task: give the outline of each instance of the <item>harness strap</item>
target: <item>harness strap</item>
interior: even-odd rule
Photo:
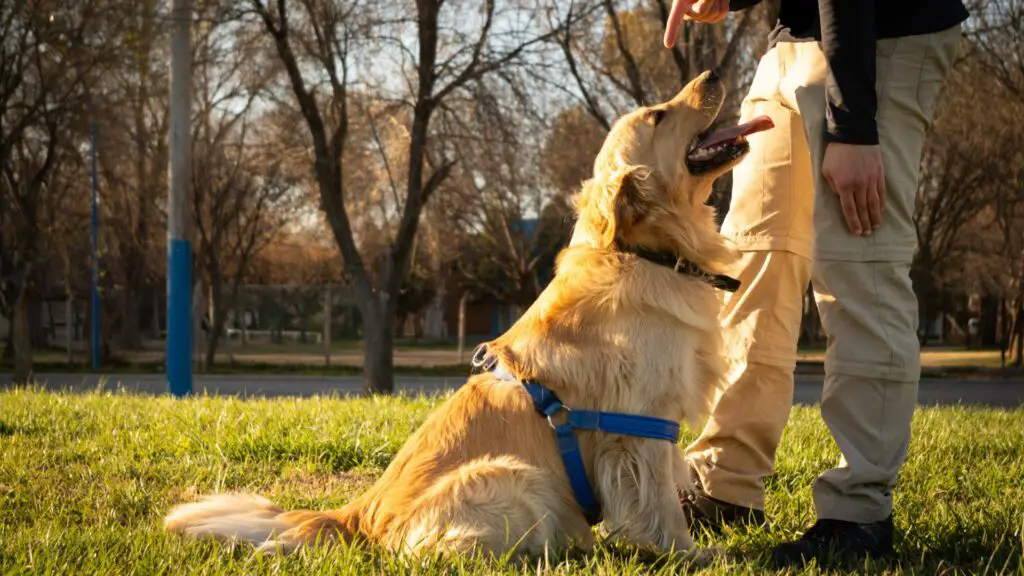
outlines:
[[[574,412],[562,404],[553,391],[536,382],[528,381],[520,382],[532,398],[536,410],[547,418],[555,432],[557,447],[563,461],[569,481],[577,502],[581,508],[585,518],[590,525],[595,525],[601,521],[602,515],[601,506],[588,479],[580,447],[574,432],[573,417]],[[553,418],[558,412],[565,410],[568,415],[564,422],[556,425]]]
[[[583,411],[577,410],[569,412],[569,421],[574,428],[600,431],[676,442],[679,438],[680,428],[679,424],[663,419],[639,415],[625,414],[609,412]]]
[[[602,517],[600,504],[587,477],[582,455],[574,430],[581,429],[663,440],[674,443],[678,441],[680,430],[679,424],[673,421],[654,417],[631,414],[585,410],[573,410],[562,403],[553,391],[537,382],[519,380],[500,364],[494,356],[486,356],[481,348],[474,359],[474,365],[490,371],[503,380],[520,382],[533,401],[535,409],[546,418],[555,432],[557,447],[562,459],[575,497],[587,521],[592,525],[599,523]],[[564,421],[556,425],[554,417],[564,411]]]

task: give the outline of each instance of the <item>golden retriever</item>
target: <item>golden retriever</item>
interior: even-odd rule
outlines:
[[[713,180],[736,164],[748,148],[744,135],[765,128],[763,120],[704,137],[726,96],[720,79],[706,72],[666,103],[634,111],[615,122],[595,162],[593,178],[583,184],[576,203],[577,219],[570,245],[559,256],[556,277],[512,328],[486,347],[486,353],[515,378],[543,383],[570,408],[638,414],[698,424],[705,416],[725,371],[718,320],[720,300],[704,275],[723,274],[735,258],[716,229],[713,209],[705,205]],[[533,554],[572,544],[589,549],[595,537],[573,493],[550,423],[537,412],[523,385],[490,372],[475,376],[438,408],[406,443],[373,487],[340,509],[329,511],[285,511],[261,497],[235,494],[217,495],[177,507],[165,519],[165,528],[192,536],[248,541],[265,551],[288,550],[317,541],[366,540],[400,554],[485,552]],[[601,505],[606,534],[662,552],[685,553],[693,547],[677,492],[692,485],[680,449],[673,442],[592,431],[576,432],[589,482]],[[637,252],[673,255],[667,266]],[[689,261],[689,272],[681,273],[672,264],[678,259]]]

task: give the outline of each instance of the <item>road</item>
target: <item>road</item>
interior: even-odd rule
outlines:
[[[194,380],[195,390],[209,394],[236,395],[243,397],[309,396],[330,394],[351,395],[361,394],[361,381],[359,377],[336,377],[293,375],[195,375]],[[1024,404],[1024,380],[976,379],[924,379],[919,390],[919,403],[926,405],[968,404],[1001,407],[1018,407]],[[99,389],[110,390],[122,389],[133,393],[148,394],[163,394],[167,392],[166,380],[162,374],[145,374],[101,376],[82,374],[37,374],[36,378],[40,385],[51,390],[91,391]],[[464,377],[430,377],[396,376],[396,391],[408,393],[437,393],[460,386],[465,381]],[[800,404],[814,404],[820,402],[823,377],[811,375],[797,375],[794,402]],[[11,374],[0,374],[0,389],[11,386]]]

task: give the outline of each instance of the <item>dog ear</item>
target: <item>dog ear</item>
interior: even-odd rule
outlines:
[[[635,168],[619,174],[608,183],[608,190],[605,197],[610,203],[603,212],[607,218],[607,222],[602,234],[602,242],[607,247],[611,247],[617,240],[627,233],[645,214],[650,204],[651,194],[650,186],[652,177],[647,170]]]

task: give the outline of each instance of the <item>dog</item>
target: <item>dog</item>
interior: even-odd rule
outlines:
[[[744,137],[771,124],[764,119],[708,135],[725,97],[724,85],[714,73],[706,72],[688,84],[670,101],[627,114],[615,122],[595,162],[593,178],[584,182],[575,202],[577,219],[569,245],[559,255],[555,278],[508,332],[479,349],[477,360],[489,371],[473,376],[411,436],[371,489],[340,509],[328,511],[285,511],[258,495],[220,494],[174,508],[165,519],[165,529],[191,536],[249,542],[264,552],[286,551],[317,542],[370,542],[397,554],[537,554],[571,545],[588,549],[595,543],[591,524],[600,521],[609,536],[664,553],[696,553],[679,500],[679,491],[693,488],[688,467],[675,441],[581,428],[557,439],[554,429],[580,414],[624,415],[627,424],[640,418],[670,429],[681,421],[698,424],[706,417],[726,370],[718,319],[721,303],[716,287],[737,257],[716,229],[713,207],[705,205],[714,179],[731,169],[749,149]],[[552,413],[542,414],[527,381],[558,402]],[[577,490],[579,481],[592,492],[600,511],[590,515]],[[580,464],[572,478],[570,455]],[[562,440],[576,446],[568,457]]]

